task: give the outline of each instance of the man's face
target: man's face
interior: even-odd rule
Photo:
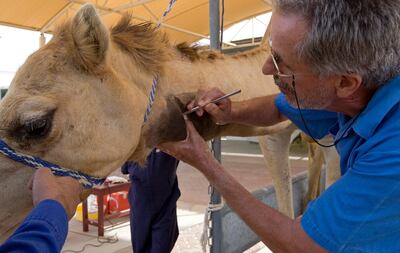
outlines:
[[[299,16],[293,15],[284,15],[278,12],[274,12],[271,19],[271,54],[274,55],[276,62],[281,73],[285,76],[290,75],[295,77],[280,77],[281,82],[276,83],[281,91],[286,97],[290,104],[296,105],[295,95],[293,85],[293,79],[301,108],[318,109],[328,108],[333,102],[335,95],[334,83],[338,78],[321,78],[313,74],[312,69],[300,60],[297,55],[295,50],[298,43],[308,31],[306,22]],[[277,74],[277,70],[270,55],[263,66],[263,73],[267,75]]]

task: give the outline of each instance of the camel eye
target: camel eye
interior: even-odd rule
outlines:
[[[46,137],[49,134],[52,127],[52,122],[54,117],[55,109],[43,115],[22,121],[14,130],[10,131],[10,135],[14,138],[19,142],[25,142],[31,140],[35,140]]]
[[[48,132],[50,128],[50,123],[48,118],[40,118],[42,119],[33,120],[28,122],[24,124],[24,130],[29,137],[41,137],[45,136]]]

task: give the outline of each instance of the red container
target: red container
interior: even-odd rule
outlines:
[[[128,192],[124,191],[119,192],[113,193],[107,195],[106,198],[107,202],[107,212],[110,214],[127,210],[130,208],[128,198]]]

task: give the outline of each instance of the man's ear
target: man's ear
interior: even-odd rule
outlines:
[[[109,44],[109,35],[108,30],[101,21],[94,6],[90,4],[86,4],[77,12],[72,21],[70,31],[71,31],[74,44],[73,47],[74,57],[78,64],[86,70],[90,71],[92,70],[105,61],[107,51]]]
[[[337,96],[341,98],[345,98],[350,96],[354,94],[360,87],[362,84],[362,78],[360,75],[356,74],[348,74],[346,75],[342,75],[340,80],[341,81],[337,83],[336,87],[336,92]]]

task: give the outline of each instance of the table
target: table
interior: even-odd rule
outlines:
[[[84,233],[89,231],[89,224],[98,227],[98,236],[104,236],[104,218],[110,219],[129,215],[129,210],[122,212],[117,212],[112,214],[106,215],[107,207],[104,210],[104,196],[109,194],[118,192],[123,191],[129,191],[131,183],[127,181],[127,183],[108,184],[93,188],[92,194],[96,195],[97,199],[98,209],[98,218],[96,222],[96,220],[92,220],[88,218],[88,208],[86,198],[82,203],[82,209],[83,229]]]

